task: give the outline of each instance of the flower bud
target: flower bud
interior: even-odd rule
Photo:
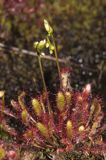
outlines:
[[[42,136],[45,136],[43,137],[48,138],[49,137],[49,133],[47,127],[43,124],[39,122],[36,124],[36,125]]]
[[[0,160],[3,160],[4,159],[6,154],[5,150],[1,147],[0,148]]]
[[[66,129],[67,137],[70,138],[72,137],[72,122],[69,120],[68,120],[66,125]]]
[[[64,109],[65,105],[65,98],[63,92],[59,91],[57,94],[56,100],[57,104],[57,107],[61,113]]]
[[[48,34],[51,35],[53,33],[53,29],[52,28],[49,24],[47,20],[44,20],[44,26]]]
[[[34,111],[36,115],[37,116],[41,116],[42,110],[41,106],[38,100],[34,98],[33,100],[32,98],[32,104]]]
[[[50,43],[49,48],[50,54],[53,54],[54,49],[55,49],[53,45],[51,44]]]
[[[26,110],[23,110],[21,113],[22,122],[25,123],[27,122],[28,118],[28,114]]]
[[[46,48],[49,48],[49,43],[47,41],[46,46]]]

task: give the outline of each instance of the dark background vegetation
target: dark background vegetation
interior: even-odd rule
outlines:
[[[105,63],[106,53],[106,0],[63,0],[10,0],[0,0],[0,43],[2,43],[9,47],[14,46],[20,49],[19,53],[17,54],[9,50],[9,48],[4,50],[0,49],[0,89],[5,89],[8,98],[15,98],[20,91],[25,90],[31,95],[38,93],[42,90],[42,86],[40,73],[37,58],[33,56],[29,55],[25,55],[21,53],[21,49],[25,49],[29,50],[34,51],[33,46],[33,42],[40,39],[43,39],[46,33],[45,33],[43,24],[43,20],[47,19],[54,28],[54,35],[56,40],[59,56],[59,57],[64,59],[68,58],[67,66],[72,68],[72,72],[71,77],[72,85],[75,89],[83,87],[87,83],[91,83],[93,87],[93,92],[98,94],[105,99],[106,91],[105,83],[106,75],[106,67]],[[57,89],[57,82],[58,82],[56,66],[55,62],[48,60],[43,60],[44,69],[46,82],[50,92],[51,90],[54,94]],[[65,66],[64,63],[60,65]]]

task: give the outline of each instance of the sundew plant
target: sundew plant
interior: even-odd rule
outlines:
[[[50,25],[47,20],[44,20],[44,26],[47,33],[46,38],[38,42],[38,41],[34,43],[34,48],[36,49],[38,56],[38,60],[42,79],[43,87],[43,92],[39,95],[35,97],[31,97],[29,101],[26,100],[27,93],[23,92],[18,96],[17,100],[11,100],[10,106],[5,105],[5,91],[0,91],[0,148],[0,160],[38,160],[43,159],[48,160],[52,160],[81,159],[82,156],[75,158],[72,157],[72,153],[83,155],[83,160],[92,157],[100,157],[100,159],[105,159],[106,151],[106,145],[102,136],[104,130],[106,129],[106,125],[104,123],[104,114],[102,110],[103,105],[100,98],[92,96],[91,84],[87,84],[81,91],[75,91],[71,86],[69,78],[70,73],[70,69],[66,68],[60,68],[58,58],[57,50],[53,34],[53,29]],[[57,69],[59,76],[60,84],[60,88],[56,94],[53,101],[49,96],[49,92],[46,86],[45,79],[43,71],[43,65],[41,60],[41,56],[46,48],[56,59]],[[10,121],[17,121],[18,125],[18,128],[23,127],[22,131],[20,131],[16,128],[11,125]]]

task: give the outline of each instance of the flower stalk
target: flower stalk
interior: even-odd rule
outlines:
[[[46,46],[48,49],[48,46],[51,54],[54,52],[54,53],[56,60],[57,67],[60,81],[60,88],[62,88],[61,79],[60,67],[58,58],[57,49],[53,34],[53,29],[50,25],[47,20],[44,20],[44,25],[45,29],[47,32],[48,33],[47,38],[47,42]],[[52,44],[50,41],[50,37],[52,40]]]
[[[57,67],[60,81],[60,88],[62,88],[61,77],[60,67],[58,58],[57,49],[54,38],[53,34],[51,35],[52,39],[54,48],[54,52],[56,60]]]
[[[48,95],[47,90],[46,84],[45,80],[44,75],[42,64],[40,56],[40,54],[38,54],[38,61],[40,69],[42,79],[44,92],[45,92],[47,97],[47,101],[48,109],[49,113],[51,113],[51,109]]]
[[[42,81],[43,83],[43,88],[45,92],[46,93],[47,93],[47,89],[44,77],[44,74],[41,60],[40,55],[38,55],[38,61],[40,69]]]

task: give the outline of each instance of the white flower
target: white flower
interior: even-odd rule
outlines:
[[[44,39],[45,40],[41,40],[39,43],[38,41],[34,43],[34,48],[40,50],[42,50],[46,45],[46,40]]]

